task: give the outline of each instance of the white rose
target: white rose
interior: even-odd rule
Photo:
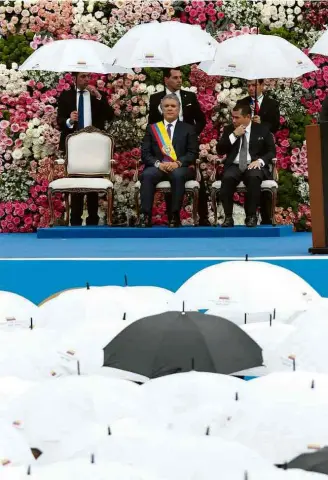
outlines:
[[[301,8],[298,6],[296,6],[294,10],[294,14],[297,15],[299,15],[301,12]]]
[[[299,7],[302,7],[300,8],[304,7],[304,0],[298,0],[298,2],[297,2]]]
[[[293,9],[292,8],[288,8],[287,11],[288,16],[289,14],[293,14]]]
[[[286,27],[289,28],[295,27],[293,26],[295,25],[293,21],[288,20],[286,23]]]
[[[20,160],[23,156],[23,154],[22,149],[15,149],[12,153],[12,158],[15,160]]]
[[[262,17],[262,21],[263,25],[267,26],[270,25],[271,22],[270,17],[266,16],[264,17]]]
[[[191,86],[189,89],[190,92],[197,93],[197,87],[195,86]]]
[[[157,84],[156,87],[156,92],[164,91],[164,85],[160,84]]]
[[[103,17],[104,15],[105,14],[101,11],[97,11],[95,14],[95,18],[99,19]]]
[[[145,115],[147,110],[145,106],[141,106],[140,109],[140,113],[141,115]]]
[[[30,138],[33,137],[33,130],[31,129],[27,129],[26,132],[26,136]]]
[[[40,135],[39,131],[37,129],[33,129],[32,132],[32,137],[34,138],[38,138]]]
[[[26,133],[22,132],[21,132],[19,136],[20,139],[23,140],[26,138]]]
[[[216,92],[220,92],[221,90],[221,84],[219,83],[218,82],[215,86],[215,90]]]
[[[153,95],[151,94],[155,93],[156,90],[154,86],[153,85],[149,85],[148,87],[147,85],[147,91],[149,95]]]
[[[272,6],[270,9],[270,14],[273,15],[277,15],[277,10],[276,6]]]
[[[230,88],[230,82],[228,81],[224,81],[223,83],[223,87],[226,89]]]
[[[290,7],[294,7],[295,3],[295,0],[287,0],[287,6]]]
[[[40,136],[38,140],[38,144],[40,145],[44,144],[45,140],[43,136]]]
[[[298,21],[301,22],[303,21],[303,15],[299,15],[297,18]]]
[[[25,157],[26,157],[30,156],[32,152],[31,151],[30,149],[24,146],[23,148],[22,146],[22,152]]]
[[[33,118],[32,123],[33,126],[39,126],[40,124],[40,120],[37,118]]]

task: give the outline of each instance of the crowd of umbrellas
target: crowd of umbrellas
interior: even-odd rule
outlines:
[[[220,478],[225,480],[324,479],[328,472],[328,353],[326,346],[328,302],[301,278],[289,270],[269,263],[253,261],[246,257],[244,261],[227,261],[204,269],[192,276],[175,292],[152,286],[86,286],[57,293],[37,305],[14,293],[0,291],[0,480],[43,479],[70,479],[75,476],[83,479],[198,480]],[[244,377],[258,377],[245,382]]]

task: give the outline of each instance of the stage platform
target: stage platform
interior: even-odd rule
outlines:
[[[246,255],[252,260],[262,260],[285,267],[300,275],[322,295],[328,297],[328,256],[311,256],[307,250],[312,244],[311,233],[295,233],[288,227],[270,227],[252,229],[240,227],[230,229],[198,227],[183,227],[179,229],[169,229],[165,227],[155,227],[151,229],[123,228],[111,227],[111,238],[99,238],[102,227],[96,228],[98,237],[84,238],[91,235],[91,229],[87,234],[88,226],[72,239],[73,229],[64,228],[58,236],[57,229],[52,229],[52,235],[58,238],[38,238],[41,234],[0,234],[0,289],[13,291],[22,295],[37,303],[55,292],[67,288],[84,286],[87,282],[91,285],[124,285],[124,277],[127,276],[129,285],[157,285],[174,291],[192,275],[203,268],[227,260],[244,259]]]

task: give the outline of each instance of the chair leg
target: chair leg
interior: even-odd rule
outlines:
[[[69,198],[69,194],[65,193],[64,195],[65,207],[65,219],[64,223],[66,227],[67,226],[69,225],[70,207]]]
[[[193,219],[193,225],[195,226],[199,226],[198,208],[199,202],[199,190],[198,188],[194,188],[193,193],[193,207],[192,211]]]
[[[113,191],[111,188],[107,190],[107,224],[108,226],[112,226],[112,221],[113,203]]]
[[[55,220],[54,212],[53,201],[53,193],[51,189],[49,189],[48,192],[48,200],[50,212],[50,221],[49,226],[52,227],[54,226]]]
[[[271,213],[272,219],[271,217],[272,225],[272,226],[276,226],[275,212],[277,200],[277,189],[275,188],[271,191],[272,199],[272,209]]]
[[[136,222],[137,226],[140,222],[140,203],[139,198],[140,194],[140,190],[139,188],[135,188],[134,198],[135,202],[136,220]]]
[[[212,207],[214,215],[214,226],[217,226],[218,222],[217,217],[217,190],[213,188],[211,190],[211,199]]]

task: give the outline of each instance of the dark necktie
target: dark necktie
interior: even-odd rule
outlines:
[[[171,129],[173,125],[172,124],[168,124],[167,127],[167,132],[170,139],[171,140],[172,138],[171,133]]]
[[[83,129],[84,127],[84,96],[83,98],[84,91],[79,91],[78,113],[78,129]]]
[[[248,148],[248,143],[246,138],[246,134],[244,134],[241,138],[241,148],[239,154],[239,168],[241,172],[244,172],[247,168],[248,162],[247,164]]]

